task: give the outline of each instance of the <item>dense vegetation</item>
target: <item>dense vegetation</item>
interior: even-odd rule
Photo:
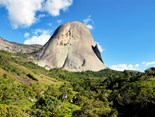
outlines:
[[[30,58],[28,60],[28,55],[22,54],[14,54],[2,51],[0,51],[0,117],[65,117],[128,117],[150,117],[155,115],[155,68],[148,69],[143,73],[136,71],[125,71],[121,72],[115,71],[108,69],[98,72],[90,72],[92,71],[78,73],[70,72],[62,70],[56,69],[48,71],[32,63]]]

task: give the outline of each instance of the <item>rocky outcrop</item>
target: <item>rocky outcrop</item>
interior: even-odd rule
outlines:
[[[37,58],[37,62],[36,63],[41,66],[48,68],[48,69],[59,68],[71,71],[88,71],[86,70],[94,71],[98,71],[106,68],[101,57],[101,55],[97,45],[95,43],[90,31],[89,30],[86,26],[85,24],[79,22],[73,21],[75,22],[70,22],[66,23],[58,28],[53,35],[45,45],[37,52],[33,55]]]
[[[31,53],[38,50],[38,49],[42,47],[41,45],[27,45],[19,44],[11,42],[9,42],[1,38],[0,39],[0,50],[2,50],[14,53]]]

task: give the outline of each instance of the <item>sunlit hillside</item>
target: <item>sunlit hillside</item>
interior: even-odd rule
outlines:
[[[70,72],[57,69],[52,70],[48,71],[43,68],[33,64],[26,54],[14,54],[3,51],[0,51],[0,116],[3,117],[43,117],[108,117],[125,117],[129,116],[132,117],[153,116],[155,113],[155,68],[151,68],[147,70],[143,73],[136,71],[127,71],[121,72],[115,71],[108,69],[98,72],[90,72],[92,71],[78,73]]]

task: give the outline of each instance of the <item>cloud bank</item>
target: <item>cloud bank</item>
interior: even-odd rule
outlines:
[[[36,29],[33,33],[33,34],[31,37],[29,33],[25,33],[24,36],[26,39],[24,42],[24,44],[29,44],[27,45],[34,44],[38,44],[43,45],[50,39],[51,35],[51,31],[42,29]]]
[[[134,64],[136,65],[130,64],[120,64],[116,65],[112,65],[110,68],[114,70],[120,71],[129,70],[138,70],[139,66],[139,64]]]
[[[143,62],[141,63],[145,66],[148,66],[155,65],[155,61],[151,61],[149,62]]]
[[[37,18],[35,17],[36,11],[41,10],[42,6],[41,5],[43,1],[44,0],[0,0],[0,5],[2,5],[7,9],[9,18],[13,27],[13,28],[17,28],[18,26],[22,26],[26,27],[30,26],[34,23],[36,22]]]
[[[52,16],[59,16],[61,10],[65,11],[72,5],[73,1],[74,0],[0,0],[0,6],[2,6],[6,8],[8,12],[8,16],[11,22],[11,24],[13,28],[24,27],[28,27],[35,23],[36,23],[37,20],[45,16],[41,13],[44,12],[48,13]],[[36,13],[40,14],[37,17]]]
[[[60,14],[60,10],[66,11],[68,8],[68,7],[72,5],[73,1],[74,0],[47,0],[44,4],[43,9],[49,13],[50,15],[55,16],[59,16]]]

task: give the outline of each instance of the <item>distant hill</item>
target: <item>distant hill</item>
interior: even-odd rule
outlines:
[[[37,50],[43,46],[35,44],[33,45],[29,45],[19,44],[14,42],[10,42],[5,40],[2,38],[0,38],[0,50],[3,50],[14,53],[31,53]]]

